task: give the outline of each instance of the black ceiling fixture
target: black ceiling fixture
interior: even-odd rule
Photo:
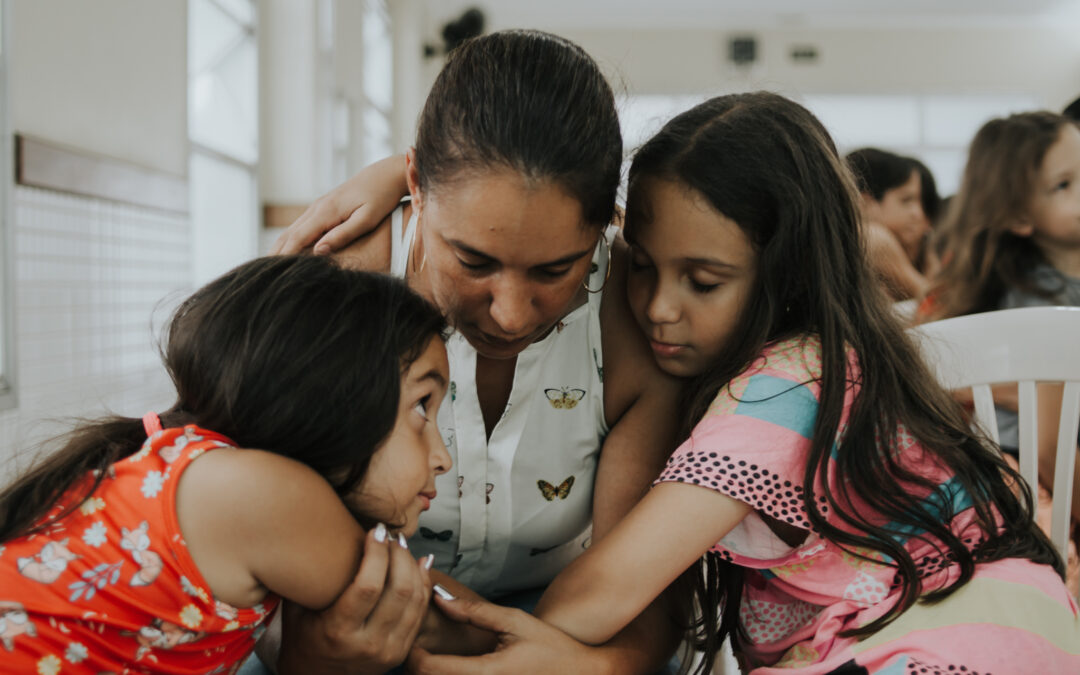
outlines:
[[[424,45],[424,56],[430,58],[440,54],[446,54],[466,40],[483,34],[485,22],[485,16],[479,8],[469,8],[458,18],[449,22],[443,26],[441,33],[443,43],[439,45],[429,43]]]

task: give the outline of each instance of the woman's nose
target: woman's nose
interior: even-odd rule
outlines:
[[[534,298],[527,285],[519,280],[509,279],[503,279],[493,283],[491,295],[490,315],[504,335],[498,337],[510,339],[521,337],[532,327],[536,317],[536,310],[533,303]]]

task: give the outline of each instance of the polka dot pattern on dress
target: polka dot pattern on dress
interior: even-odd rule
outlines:
[[[909,657],[906,665],[905,672],[910,675],[990,675],[992,674],[989,672],[976,671],[963,665],[951,664],[943,666],[934,665],[925,663],[914,657]]]
[[[687,450],[670,459],[661,480],[688,483],[714,489],[745,503],[779,521],[806,529],[813,530],[805,515],[804,504],[804,488],[759,465],[713,451]],[[819,510],[827,516],[829,509],[827,501],[822,495],[816,495]]]

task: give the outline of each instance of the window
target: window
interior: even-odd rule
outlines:
[[[393,103],[393,46],[390,19],[385,0],[319,0],[318,76],[319,86],[321,164],[325,173],[323,182],[324,190],[338,185],[361,168],[393,153],[391,116]]]
[[[13,223],[10,206],[10,194],[11,176],[9,172],[12,165],[11,139],[6,112],[7,52],[9,42],[7,38],[6,3],[0,3],[0,156],[4,157],[0,165],[0,410],[16,407],[13,315],[15,300],[14,296]]]
[[[807,95],[800,101],[819,118],[830,132],[842,154],[863,146],[873,146],[918,158],[926,164],[934,175],[940,194],[949,195],[955,192],[962,177],[968,146],[978,129],[989,119],[1042,107],[1034,97],[1026,94],[1002,95],[922,95],[912,94],[878,95],[851,94],[847,95]],[[706,99],[703,95],[638,95],[627,97],[619,106],[627,158],[671,117]]]
[[[258,92],[257,11],[253,0],[190,0],[188,48],[189,96],[188,132],[191,143],[189,171],[193,253],[193,284],[199,286],[258,254],[259,224],[256,165],[259,157]]]
[[[802,102],[819,117],[834,138],[841,154],[865,146],[874,146],[921,159],[933,173],[940,194],[944,196],[955,193],[961,180],[969,144],[980,127],[988,120],[1016,112],[1040,109],[1040,104],[1034,97],[1022,94],[1002,95],[807,95]]]

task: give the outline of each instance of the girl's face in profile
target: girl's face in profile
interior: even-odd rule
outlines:
[[[702,194],[680,183],[662,178],[647,177],[640,181],[630,201],[634,205],[628,217],[627,239],[632,248],[627,285],[629,301],[635,318],[648,339],[654,356],[662,370],[676,376],[693,376],[703,371],[717,359],[733,332],[745,305],[755,276],[757,255],[741,228],[734,221],[715,210]]]
[[[892,232],[910,258],[914,260],[918,253],[922,241],[931,227],[922,207],[921,178],[918,170],[913,170],[908,180],[904,183],[885,192],[881,200],[877,201],[870,197],[864,198],[864,206],[867,218],[882,225]]]
[[[1055,251],[1080,249],[1080,129],[1075,125],[1066,125],[1061,131],[1057,140],[1046,152],[1034,184],[1035,192],[1031,201],[1031,235],[1038,246],[1053,260]]]
[[[348,499],[353,509],[388,525],[408,537],[417,530],[419,514],[428,508],[435,497],[435,477],[449,470],[452,464],[436,423],[437,413],[446,391],[449,376],[446,350],[440,338],[432,338],[423,352],[409,367],[402,377],[397,418],[391,433],[371,458],[368,470],[358,488]]]

